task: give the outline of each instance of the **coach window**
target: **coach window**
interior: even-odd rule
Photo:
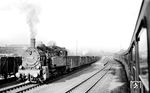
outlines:
[[[147,31],[146,33],[147,30],[143,28],[142,29],[139,35],[140,40],[139,43],[139,60],[140,74],[140,78],[144,81],[145,81],[146,86],[148,83],[148,66],[147,61],[148,55],[147,51],[148,53],[147,46]]]
[[[131,52],[132,50],[132,62],[131,60],[132,64],[131,62],[132,66],[132,70],[133,80],[135,80],[135,75],[136,69],[135,64],[136,66],[135,55],[135,45],[133,45],[132,48]]]
[[[135,45],[133,45],[132,52],[132,56],[133,66],[135,66]]]

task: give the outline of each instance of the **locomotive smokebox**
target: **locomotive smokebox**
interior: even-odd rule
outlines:
[[[31,38],[31,39],[30,43],[32,48],[35,48],[35,42],[36,44],[35,38]]]

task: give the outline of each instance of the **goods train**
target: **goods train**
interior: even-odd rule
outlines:
[[[22,57],[22,63],[19,67],[19,69],[16,75],[19,79],[24,81],[27,80],[31,82],[44,83],[42,82],[48,79],[53,76],[59,75],[66,72],[70,71],[76,68],[78,68],[84,65],[90,64],[96,61],[96,57],[92,56],[68,56],[68,53],[66,49],[61,47],[55,46],[45,46],[44,44],[38,45],[40,46],[35,47],[35,39],[31,39],[31,47],[30,47],[26,50],[25,51]]]
[[[22,62],[22,57],[18,56],[8,55],[4,54],[6,55],[1,55],[0,58],[0,77],[3,78],[7,79],[9,75],[10,76],[15,75],[18,71],[19,64],[20,66]]]

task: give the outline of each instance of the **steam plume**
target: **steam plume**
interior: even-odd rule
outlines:
[[[32,4],[24,4],[22,8],[22,9],[26,14],[27,24],[29,25],[31,36],[31,38],[35,38],[36,34],[36,26],[35,28],[36,25],[39,21],[38,14],[39,16],[39,7],[36,6]]]

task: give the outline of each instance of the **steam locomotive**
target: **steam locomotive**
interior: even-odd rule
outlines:
[[[16,72],[16,77],[23,81],[27,80],[31,82],[44,83],[42,82],[48,79],[53,76],[59,75],[65,72],[67,72],[79,67],[83,66],[84,65],[90,64],[96,61],[97,58],[93,56],[69,56],[67,55],[68,53],[66,49],[61,47],[55,46],[46,46],[43,44],[42,44],[39,46],[35,47],[35,39],[31,39],[31,47],[27,48],[23,54],[22,59],[22,63],[19,67],[19,69],[17,73]]]

